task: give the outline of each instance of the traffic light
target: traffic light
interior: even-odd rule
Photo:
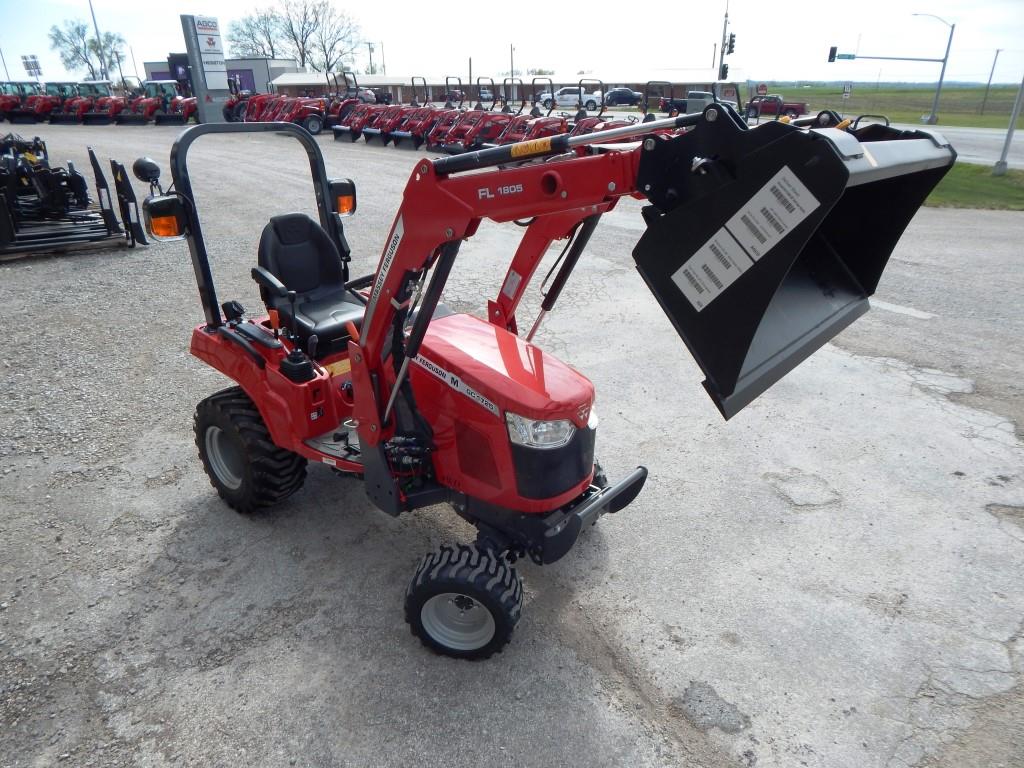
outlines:
[[[736,37],[735,33],[730,33],[728,40],[727,50],[726,53],[731,55],[734,51],[735,47],[735,41]]]
[[[828,61],[833,63],[836,59],[838,49],[837,46],[830,47]]]
[[[720,67],[719,80],[727,80],[728,76],[729,66],[727,63],[722,63]]]

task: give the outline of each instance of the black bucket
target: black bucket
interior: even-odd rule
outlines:
[[[637,184],[654,204],[643,211],[648,227],[633,253],[639,271],[707,377],[704,386],[724,417],[730,418],[870,308],[867,298],[874,293],[891,253],[915,213],[955,160],[955,151],[936,134],[870,125],[853,134],[834,129],[808,130],[776,121],[748,130],[732,111],[713,104],[692,131],[668,140],[646,139]],[[706,122],[711,111],[731,127]]]

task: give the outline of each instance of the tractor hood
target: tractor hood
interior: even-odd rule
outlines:
[[[955,160],[956,153],[938,133],[900,130],[876,124],[850,133],[832,128],[807,130],[776,121],[747,130],[722,110],[719,126],[703,120],[685,134],[667,140],[651,137],[644,141],[637,184],[652,204],[643,210],[648,228],[632,252],[638,269],[706,376],[704,386],[724,417],[730,418],[866,311],[888,259],[912,217]]]

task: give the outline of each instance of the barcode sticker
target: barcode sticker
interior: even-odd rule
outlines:
[[[728,230],[751,258],[756,261],[764,255],[783,237],[819,207],[820,203],[794,173],[787,166],[783,168],[763,187],[725,224]]]
[[[723,227],[713,236],[679,269],[673,274],[672,279],[697,311],[701,310],[720,294],[754,263]]]

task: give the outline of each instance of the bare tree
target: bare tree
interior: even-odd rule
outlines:
[[[322,0],[281,0],[278,10],[281,33],[289,54],[296,60],[300,68],[305,68],[313,51],[313,39],[319,23],[319,10]]]
[[[231,53],[236,56],[249,56],[277,58],[281,51],[282,34],[280,26],[280,13],[276,9],[266,8],[257,10],[252,14],[244,17],[239,21],[232,24],[227,35],[227,40],[231,48]]]
[[[290,57],[296,60],[300,68],[310,67],[319,71],[332,71],[345,57],[351,57],[358,45],[359,27],[350,16],[337,10],[332,0],[277,0],[276,4],[256,11],[231,25],[227,38],[232,54],[238,56]]]
[[[337,11],[330,0],[322,0],[316,7],[316,27],[311,37],[310,52],[310,64],[319,71],[331,72],[344,58],[350,57],[355,51],[359,43],[359,28],[356,22],[345,13]]]
[[[56,25],[51,26],[48,34],[51,49],[56,50],[64,67],[69,71],[88,70],[89,78],[93,80],[97,79],[98,64],[94,57],[95,52],[94,47],[95,40],[91,40],[88,36],[88,28],[84,21],[77,20],[65,20],[62,28]]]

